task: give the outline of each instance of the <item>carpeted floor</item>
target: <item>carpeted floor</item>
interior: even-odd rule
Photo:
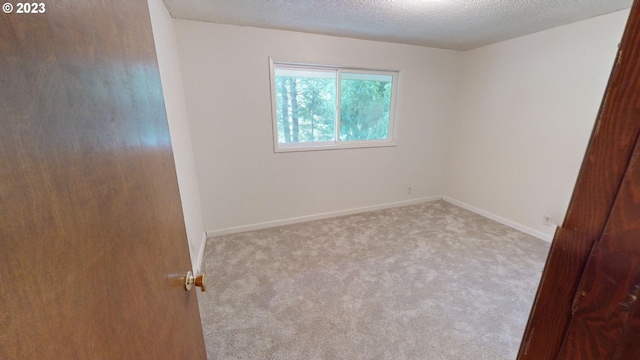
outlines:
[[[409,206],[213,238],[208,241],[204,262],[209,279],[207,293],[198,293],[208,359],[492,359],[515,359],[549,247],[547,243],[445,202],[437,201],[414,206]]]

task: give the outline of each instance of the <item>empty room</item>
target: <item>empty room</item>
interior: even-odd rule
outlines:
[[[635,162],[638,156],[640,11],[632,0],[599,1],[317,0],[118,0],[89,2],[4,3],[0,21],[2,123],[0,127],[2,221],[0,257],[0,359],[70,358],[203,359],[631,359],[640,352],[636,306],[640,277],[637,246],[623,240],[637,235],[639,201]]]

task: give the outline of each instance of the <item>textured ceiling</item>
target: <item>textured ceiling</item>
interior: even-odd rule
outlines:
[[[512,38],[631,7],[632,0],[443,0],[439,2],[420,0],[163,0],[173,17],[219,23],[297,31],[363,39],[402,43],[458,50],[467,50]]]

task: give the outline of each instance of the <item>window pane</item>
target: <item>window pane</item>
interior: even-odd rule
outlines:
[[[336,70],[327,71],[292,68],[275,68],[276,107],[278,139],[279,143],[321,142],[330,141],[335,141],[336,105]]]
[[[389,138],[389,127],[391,103],[392,82],[393,78],[391,75],[385,75],[354,73],[342,73],[341,80],[340,139],[344,141],[357,140],[384,140]]]

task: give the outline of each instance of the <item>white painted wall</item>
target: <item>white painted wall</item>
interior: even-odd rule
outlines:
[[[552,235],[555,227],[543,226],[542,221],[543,214],[552,215],[558,225],[562,223],[614,60],[628,14],[625,10],[465,52],[460,70],[462,78],[455,112],[448,130],[448,142],[444,194],[458,201],[523,226],[548,237]]]
[[[173,20],[161,0],[148,0],[149,7],[165,102],[181,199],[193,270],[197,271],[200,267],[206,239],[202,218],[200,196],[197,179],[186,106],[184,99],[182,77],[180,71]]]
[[[443,182],[446,122],[450,119],[457,84],[461,53],[453,51],[291,32],[224,25],[176,19],[175,27],[201,193],[205,229],[211,233],[281,224],[291,219],[322,214],[341,214],[354,209],[381,206],[442,195]],[[286,153],[274,153],[273,144],[268,60],[270,56],[277,59],[339,65],[401,70],[400,100],[398,108],[397,147]],[[412,194],[407,194],[407,186],[414,188]]]

